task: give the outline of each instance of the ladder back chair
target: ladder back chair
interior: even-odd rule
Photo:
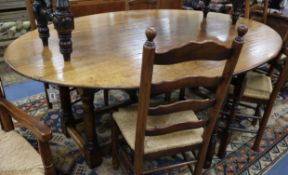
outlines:
[[[23,175],[21,174],[30,175],[56,175],[53,161],[51,151],[49,145],[49,141],[52,137],[52,131],[48,127],[37,120],[16,107],[11,103],[5,99],[2,84],[0,87],[0,122],[1,126],[0,133],[0,156],[1,160],[0,167],[0,174],[11,175]],[[38,152],[16,131],[14,129],[14,124],[12,118],[18,122],[21,126],[29,130],[36,138],[38,142]]]
[[[227,146],[231,139],[231,132],[234,131],[243,132],[256,133],[256,137],[254,143],[252,147],[253,150],[258,151],[260,144],[262,138],[273,107],[274,103],[279,92],[284,85],[287,80],[288,76],[288,65],[287,61],[288,53],[288,33],[287,31],[283,42],[283,46],[281,51],[271,64],[271,68],[268,72],[260,73],[250,71],[246,74],[241,75],[240,80],[238,80],[236,86],[231,86],[230,91],[233,95],[232,104],[232,109],[228,114],[229,116],[227,122],[226,127],[222,136],[221,142],[218,155],[222,159],[225,155]],[[254,126],[259,119],[259,129],[255,131],[247,130],[238,127],[232,126],[236,119],[238,117],[251,120]],[[280,74],[277,78],[276,82],[273,85],[272,78],[272,71],[276,69],[277,64],[282,58],[286,58],[280,67]],[[242,105],[245,107],[251,108],[255,110],[255,114],[253,115],[242,114],[236,111],[238,105]],[[256,104],[256,107],[246,104],[242,104],[239,102],[247,102],[251,103]],[[261,107],[263,107],[263,114],[261,114]]]
[[[112,145],[113,164],[114,168],[118,168],[120,160],[130,170],[136,175],[147,174],[156,171],[161,171],[182,166],[193,164],[197,162],[195,170],[195,175],[200,175],[203,167],[211,136],[213,130],[229,84],[240,54],[243,43],[243,37],[248,29],[244,26],[238,27],[238,35],[234,40],[231,48],[228,48],[211,41],[197,42],[191,42],[181,47],[170,50],[164,53],[155,53],[156,47],[153,40],[156,36],[156,31],[152,26],[146,30],[147,40],[143,47],[142,63],[140,87],[139,98],[139,102],[137,106],[130,106],[125,108],[121,108],[113,114]],[[177,63],[181,63],[194,60],[211,61],[227,60],[221,76],[213,77],[195,76],[181,77],[180,79],[169,81],[164,80],[160,83],[154,84],[152,80],[153,74],[153,65],[157,65],[170,66]],[[211,87],[218,87],[215,96],[207,99],[192,99],[175,102],[168,104],[150,107],[150,94],[168,92],[177,89],[188,87],[200,87],[198,86]],[[143,163],[144,159],[153,159],[160,156],[173,155],[199,148],[201,148],[197,157],[198,161],[189,161],[174,165],[146,170],[143,169]],[[133,155],[132,162],[129,161],[127,153],[118,142],[118,138],[121,133],[132,152]],[[203,111],[208,109],[207,120],[199,120],[194,112]]]

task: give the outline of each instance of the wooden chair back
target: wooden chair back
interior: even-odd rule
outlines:
[[[126,0],[70,0],[70,8],[72,13],[74,17],[77,17],[89,15],[102,13],[109,12],[121,11],[125,10]]]
[[[267,23],[268,10],[269,0],[265,0],[260,4],[256,2],[258,1],[254,1],[253,0],[252,5],[250,0],[245,0],[245,18],[250,18],[256,20],[265,24]]]
[[[179,131],[204,127],[203,141],[201,150],[199,156],[198,162],[203,165],[208,147],[211,135],[228,88],[235,67],[243,45],[243,36],[247,31],[247,27],[241,25],[238,29],[238,35],[233,42],[232,47],[228,48],[211,41],[197,42],[191,42],[179,48],[173,49],[163,53],[154,52],[156,47],[154,41],[153,41],[156,36],[156,30],[153,28],[148,28],[146,31],[147,40],[143,47],[141,78],[139,96],[138,112],[135,148],[135,157],[141,159],[144,153],[144,140],[145,136],[154,136],[166,134]],[[185,77],[172,81],[164,81],[158,84],[153,84],[152,80],[153,74],[153,65],[159,65],[168,66],[189,61],[197,61],[195,60],[208,61],[221,61],[226,60],[225,66],[221,77],[213,77],[195,76]],[[198,86],[211,87],[217,87],[216,95],[213,98],[197,100],[198,99],[178,101],[169,104],[152,107],[149,106],[151,93],[157,93],[170,92],[176,89],[181,89],[187,87],[200,87]],[[171,113],[179,111],[190,110],[198,111],[206,109],[210,108],[208,116],[208,120],[201,120],[197,122],[182,123],[162,128],[146,129],[146,125],[147,115],[159,115]]]
[[[159,0],[126,0],[126,10],[132,10],[149,9],[158,9],[159,7]]]

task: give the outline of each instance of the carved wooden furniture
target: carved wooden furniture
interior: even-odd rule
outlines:
[[[99,14],[75,19],[75,29],[73,32],[73,41],[78,41],[73,43],[73,52],[70,62],[65,62],[59,50],[57,31],[53,29],[53,26],[49,26],[50,32],[49,47],[43,47],[37,31],[32,31],[22,36],[9,45],[5,53],[4,57],[8,65],[17,72],[25,76],[35,80],[56,84],[61,86],[60,91],[61,98],[62,118],[63,125],[68,126],[68,132],[77,142],[85,153],[86,158],[92,167],[101,162],[101,158],[96,138],[93,108],[89,102],[93,99],[93,89],[138,89],[140,80],[142,44],[145,40],[144,30],[143,27],[154,26],[158,29],[158,35],[155,41],[159,46],[156,51],[163,52],[170,49],[178,47],[190,41],[195,41],[212,40],[228,47],[230,47],[236,32],[236,26],[239,24],[245,24],[250,29],[245,37],[245,42],[237,65],[235,69],[236,74],[252,69],[262,64],[275,57],[281,48],[282,40],[280,36],[268,26],[246,19],[240,18],[235,26],[231,25],[231,18],[229,15],[214,13],[210,15],[204,21],[202,12],[186,10],[138,10],[134,11],[116,12]],[[180,77],[192,75],[198,76],[221,75],[221,71],[225,64],[221,62],[218,63],[212,62],[205,63],[201,62],[182,63],[175,65],[175,71],[171,71],[165,67],[159,66],[154,66],[154,83],[160,82],[164,79],[174,80]],[[84,107],[85,139],[76,132],[71,110],[62,99],[69,97],[69,91],[64,89],[70,86],[84,88],[89,91],[81,95],[86,99],[83,103],[86,107]],[[265,36],[265,42],[261,39]]]
[[[114,167],[117,167],[121,161],[136,175],[144,174],[194,164],[195,161],[182,162],[175,165],[170,165],[147,170],[143,168],[143,160],[181,153],[195,149],[200,149],[197,158],[198,161],[195,168],[195,175],[200,175],[203,167],[211,136],[218,117],[218,114],[222,105],[243,45],[243,36],[247,31],[247,27],[241,25],[238,29],[239,34],[234,40],[231,49],[213,42],[206,41],[202,42],[191,42],[180,47],[160,53],[155,52],[156,48],[154,41],[156,34],[156,30],[151,27],[146,30],[146,34],[147,40],[143,47],[139,100],[138,106],[132,106],[124,108],[120,108],[119,111],[113,114],[114,124],[112,131],[112,151]],[[161,65],[168,68],[173,72],[173,65],[184,62],[199,61],[220,61],[227,60],[220,77],[211,75],[209,77],[192,75],[181,77],[179,79],[168,81],[164,79],[159,83],[152,83],[153,71],[154,65]],[[150,94],[170,92],[174,90],[189,87],[217,87],[217,91],[214,97],[203,99],[191,99],[174,102],[167,104],[150,107]],[[129,159],[127,153],[118,142],[120,133],[122,134],[132,153],[132,163]],[[194,112],[202,111],[204,110],[208,111],[207,119],[199,120]]]
[[[0,174],[7,174],[5,175],[13,174],[42,175],[56,175],[53,163],[51,152],[48,141],[52,138],[52,133],[50,129],[39,121],[28,115],[24,112],[16,107],[11,103],[5,99],[2,90],[2,86],[0,86],[0,122],[1,126],[0,135],[0,155],[1,159],[0,168]],[[31,131],[38,141],[39,153],[16,131],[14,131],[14,126],[12,118],[24,127]]]
[[[243,0],[230,0],[230,1],[232,4],[233,8],[231,16],[232,20],[232,23],[234,26],[241,15],[244,7],[243,4],[244,6]],[[201,8],[202,8],[203,14],[206,19],[208,12],[209,14],[210,8],[210,4],[211,0],[203,0],[203,4]],[[224,2],[223,3],[223,4],[227,4],[228,2],[226,1]],[[251,0],[245,0],[245,2],[249,1]]]
[[[125,0],[108,1],[98,0],[70,0],[70,7],[73,17],[80,17],[85,15],[89,15],[97,13],[106,12],[116,11],[125,10]],[[33,0],[25,0],[26,9],[27,9],[31,25],[31,29],[33,30],[37,28],[36,20],[33,13]],[[52,104],[49,100],[48,91],[49,87],[49,83],[44,83],[45,93],[46,93],[46,97],[48,104],[48,108],[52,108]],[[104,101],[107,106],[108,104],[108,90],[104,90]],[[56,6],[56,0],[51,0],[51,2],[50,6]],[[68,103],[71,101],[69,100],[66,102]],[[34,2],[37,3],[37,1]]]
[[[233,87],[234,91],[232,108],[229,116],[228,117],[227,123],[223,136],[222,134],[221,145],[219,151],[219,156],[224,157],[226,152],[226,148],[230,140],[232,130],[233,131],[255,133],[257,133],[252,149],[258,150],[263,135],[276,98],[279,92],[287,80],[288,78],[288,63],[286,58],[284,63],[281,67],[280,74],[274,85],[272,82],[272,77],[271,79],[273,69],[266,74],[260,73],[256,73],[251,71],[247,73],[242,74],[239,78],[237,84]],[[233,126],[233,123],[237,117],[240,117],[248,119],[253,119],[252,122],[256,124],[255,121],[259,119],[259,129],[256,131],[247,130]],[[255,115],[250,116],[248,115],[242,114],[236,111],[236,108],[240,102],[247,102],[256,104],[256,108],[252,106],[245,104],[245,107],[253,108],[255,111]],[[276,61],[280,61],[283,53],[287,59],[288,53],[288,33],[287,31],[284,40],[282,50],[274,60],[274,65],[272,64],[271,66],[276,66]],[[263,115],[261,115],[261,107],[263,107],[264,111]]]

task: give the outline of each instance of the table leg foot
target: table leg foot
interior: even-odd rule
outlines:
[[[90,168],[95,168],[97,166],[101,165],[102,161],[102,155],[99,148],[96,148],[98,147],[94,145],[92,146],[85,146],[84,149],[84,155],[87,163]]]

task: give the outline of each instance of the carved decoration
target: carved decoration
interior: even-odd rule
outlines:
[[[71,35],[72,31],[74,28],[74,22],[72,14],[69,7],[69,1],[67,0],[57,0],[56,7],[56,11],[54,12],[55,18],[54,25],[56,30],[57,30],[60,41],[59,42],[60,48],[60,52],[63,54],[65,62],[70,60],[70,56],[72,52],[72,46]]]
[[[232,0],[233,9],[232,16],[232,24],[235,25],[241,14],[243,7],[243,0]]]
[[[41,39],[44,46],[48,46],[49,31],[48,26],[48,21],[44,14],[42,12],[41,14],[41,9],[45,9],[47,8],[45,2],[41,0],[34,0],[33,5],[33,13],[37,21],[37,24],[39,35]]]
[[[57,0],[56,3],[56,8],[55,12],[51,7],[50,2],[48,6],[47,3],[43,0],[34,0],[33,7],[33,11],[35,18],[36,18],[38,27],[39,35],[42,40],[44,46],[48,46],[49,31],[48,26],[48,21],[52,21],[54,24],[54,26],[58,33],[59,39],[60,52],[62,53],[65,61],[69,61],[71,56],[72,50],[72,46],[71,35],[72,31],[74,28],[74,20],[71,11],[70,12],[69,0]]]
[[[210,10],[210,1],[212,0],[203,0],[204,4],[202,10],[203,10],[203,14],[204,18],[206,18],[208,13]]]

